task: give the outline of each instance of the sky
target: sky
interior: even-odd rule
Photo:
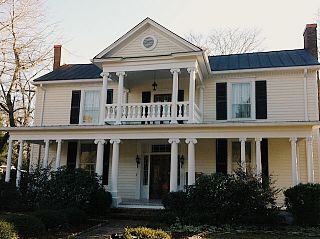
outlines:
[[[63,63],[89,63],[94,56],[107,47],[133,27],[147,17],[149,17],[170,30],[183,37],[192,32],[205,34],[210,32],[213,28],[227,28],[231,27],[250,28],[257,28],[261,30],[261,36],[264,40],[262,50],[275,50],[303,48],[303,32],[306,24],[315,22],[320,6],[320,0],[47,0],[45,6],[49,19],[57,24],[57,44],[63,44]]]

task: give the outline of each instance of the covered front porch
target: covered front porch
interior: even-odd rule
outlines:
[[[241,126],[229,123],[206,125],[170,125],[120,126],[70,126],[63,129],[56,127],[35,127],[31,130],[26,128],[14,129],[10,132],[7,166],[11,167],[12,149],[12,143],[17,140],[21,149],[24,143],[33,142],[32,164],[40,161],[43,168],[51,165],[54,171],[62,165],[72,165],[76,168],[81,168],[96,173],[103,178],[102,182],[112,194],[114,206],[136,207],[138,203],[145,206],[161,206],[159,202],[167,192],[183,190],[185,185],[192,185],[198,176],[215,172],[232,173],[241,166],[243,170],[250,170],[257,174],[274,175],[277,188],[289,187],[300,182],[315,182],[319,181],[318,146],[318,140],[315,128],[311,124],[293,123],[285,125],[274,125],[270,123],[260,123],[259,127],[254,127],[249,123],[241,123]],[[22,155],[19,150],[17,178],[17,186],[19,185]],[[6,174],[6,181],[10,180],[10,174]]]

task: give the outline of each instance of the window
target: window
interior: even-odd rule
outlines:
[[[251,107],[252,99],[251,92],[252,92],[250,83],[232,83],[232,118],[235,119],[246,119],[251,118]]]
[[[80,168],[81,168],[93,174],[94,173],[95,173],[96,158],[97,152],[97,145],[95,144],[91,144],[87,143],[89,144],[81,144],[80,151]]]
[[[237,171],[239,168],[241,164],[241,143],[236,141],[233,141],[232,144],[232,156],[231,154],[232,160],[232,171]],[[251,147],[251,143],[250,141],[245,143],[245,154],[246,168],[249,170],[251,167],[252,156],[251,154],[252,152]]]
[[[85,91],[84,94],[83,114],[82,120],[83,118],[83,123],[90,124],[97,124],[99,120],[99,116],[100,98],[100,91],[96,90],[94,91]]]

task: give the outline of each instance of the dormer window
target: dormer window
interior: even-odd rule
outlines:
[[[146,50],[153,50],[155,47],[157,43],[157,41],[155,37],[150,35],[148,36],[147,36],[143,38],[141,43],[142,47]]]

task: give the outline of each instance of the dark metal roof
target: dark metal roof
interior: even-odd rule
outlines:
[[[303,49],[297,49],[295,50],[285,50],[279,51],[261,52],[253,53],[237,54],[227,55],[213,56],[209,56],[209,61],[211,69],[213,72],[231,70],[254,69],[262,68],[285,67],[305,66],[314,65],[319,65],[319,63],[307,50]]]
[[[33,81],[38,81],[59,80],[63,80],[82,79],[93,79],[102,78],[100,75],[102,71],[102,70],[95,65],[91,64],[69,64],[61,66],[59,69],[53,71],[38,78]]]

